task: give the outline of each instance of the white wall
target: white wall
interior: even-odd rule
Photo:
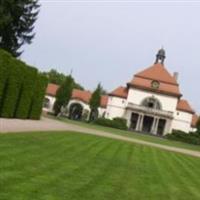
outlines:
[[[147,91],[143,91],[138,89],[132,88],[130,88],[128,94],[127,102],[133,103],[139,105],[140,105],[143,100],[148,97],[152,97],[153,96],[159,100],[162,106],[162,110],[173,112],[175,112],[177,106],[178,100],[178,98],[177,97],[173,97],[165,95],[152,93]]]
[[[174,118],[172,124],[172,129],[176,129],[179,130],[186,132],[190,132],[191,130],[192,114],[191,114],[187,112],[180,111],[176,111],[174,114]]]
[[[52,96],[46,95],[45,94],[45,98],[49,99],[50,104],[49,102],[49,108],[44,108],[43,106],[43,111],[50,112],[51,113],[55,112],[53,110],[53,108],[56,98]]]
[[[45,94],[45,98],[48,98],[50,103],[49,104],[49,108],[44,108],[43,106],[43,111],[49,112],[51,113],[55,112],[53,110],[53,106],[56,100],[56,98],[52,96],[46,95]],[[88,110],[88,112],[90,112],[90,108],[89,105],[82,101],[75,99],[73,99],[69,101],[67,108],[68,109],[70,108],[71,104],[75,103],[79,103],[83,108],[83,110]],[[106,112],[106,108],[99,107],[98,112],[99,110],[99,117],[102,117],[105,112]]]
[[[116,117],[124,117],[125,110],[125,106],[126,108],[127,103],[126,99],[117,97],[109,96],[108,101],[106,112],[106,113],[105,117],[111,119],[115,118]]]

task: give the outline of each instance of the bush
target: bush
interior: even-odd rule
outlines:
[[[1,107],[4,97],[4,93],[6,88],[5,88],[7,80],[8,80],[8,76],[9,68],[8,66],[10,66],[9,61],[9,60],[11,57],[11,55],[4,51],[0,50],[0,112],[1,114],[1,110],[2,106]]]
[[[29,118],[32,119],[40,119],[40,117],[42,110],[43,102],[47,85],[48,81],[46,77],[44,75],[38,74],[36,83],[34,92],[34,96],[33,96],[29,112]]]
[[[112,120],[103,118],[99,118],[95,120],[94,123],[102,126],[110,127],[124,130],[127,130],[126,120],[122,118],[115,118]]]
[[[29,113],[32,100],[33,96],[33,95],[37,95],[37,93],[34,93],[35,85],[35,83],[37,79],[37,69],[32,67],[29,67],[27,66],[24,72],[24,77],[21,77],[24,79],[20,92],[20,96],[18,100],[18,104],[16,109],[15,116],[17,118],[25,119],[28,118]]]
[[[171,134],[166,135],[166,137],[167,139],[179,141],[192,144],[196,145],[200,145],[200,135],[197,133],[186,133],[182,131],[178,130],[174,130]]]
[[[8,62],[7,68],[9,69],[9,73],[5,88],[4,87],[4,91],[2,103],[1,116],[4,117],[10,118],[14,117],[14,114],[16,109],[16,105],[19,97],[22,80],[21,76],[23,73],[24,68],[23,67],[16,59],[11,58],[10,60],[9,58],[9,64]]]
[[[38,75],[37,69],[32,67],[27,66],[26,64],[14,58],[8,53],[3,50],[0,50],[0,117],[13,118],[13,117],[26,119],[26,118],[30,117],[35,119],[39,119],[41,113],[45,91],[47,84],[47,80],[44,76]]]

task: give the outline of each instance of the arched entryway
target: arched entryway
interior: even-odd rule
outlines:
[[[82,118],[83,108],[81,104],[77,103],[74,103],[70,105],[69,112],[69,118],[75,120],[81,120]]]

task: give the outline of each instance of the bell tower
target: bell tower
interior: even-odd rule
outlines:
[[[156,55],[156,59],[155,64],[160,63],[163,65],[164,63],[165,58],[166,58],[165,54],[165,50],[162,48],[161,48]]]

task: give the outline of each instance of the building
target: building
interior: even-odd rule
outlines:
[[[134,75],[132,80],[128,82],[125,87],[121,86],[117,88],[106,96],[102,96],[101,101],[101,106],[99,109],[99,116],[111,119],[117,117],[121,117],[127,119],[127,124],[130,130],[149,133],[157,135],[164,135],[173,131],[171,130],[181,130],[185,132],[195,131],[195,127],[198,117],[193,110],[187,100],[183,99],[179,87],[178,80],[177,82],[178,73],[170,74],[164,65],[165,55],[165,51],[162,49],[157,52],[155,63],[153,65]],[[74,89],[72,97],[69,103],[68,108],[69,116],[74,119],[81,119],[84,114],[91,112],[88,104],[91,94],[89,91],[82,91]],[[58,86],[49,83],[47,90],[46,99],[48,106],[44,110],[51,112],[55,100],[55,96]],[[72,116],[73,110],[79,110],[75,115]]]
[[[92,95],[93,94],[89,91],[85,91],[77,89],[75,89],[72,91],[72,95],[71,99],[68,104],[66,111],[66,115],[72,119],[79,120],[83,119],[86,120],[88,119],[90,111],[89,102]],[[43,111],[50,112],[48,113],[53,113],[53,106],[55,102],[56,98],[55,98],[57,90],[58,90],[59,86],[55,84],[51,84],[51,83],[47,85],[46,93],[43,107]],[[99,117],[103,117],[105,116],[108,98],[108,96],[104,95],[102,96],[101,97],[101,101],[100,106],[98,110],[98,115]]]

